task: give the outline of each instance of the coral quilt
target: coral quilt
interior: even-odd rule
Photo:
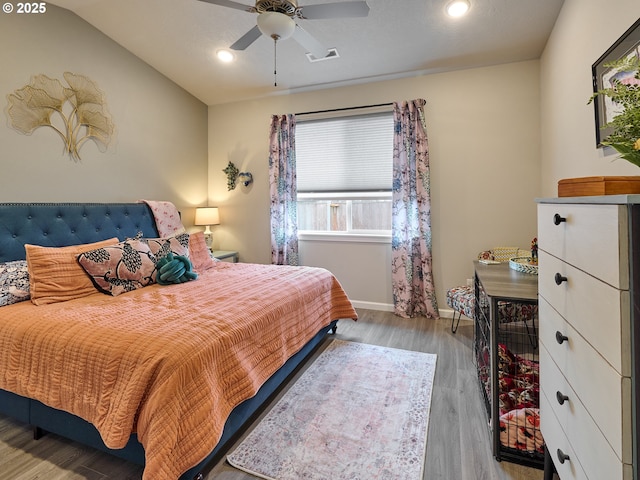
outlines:
[[[337,318],[358,318],[343,289],[331,273],[321,268],[219,263],[192,282],[166,286],[156,284],[114,297],[98,293],[65,302],[37,306],[24,302],[3,307],[0,325],[0,388],[38,400],[52,407],[70,412],[85,419],[97,427],[105,444],[111,448],[123,448],[132,432],[136,432],[145,449],[146,465],[143,478],[157,480],[174,479],[199,462],[214,448],[220,437],[227,416],[235,406],[253,395],[268,378],[322,328]]]

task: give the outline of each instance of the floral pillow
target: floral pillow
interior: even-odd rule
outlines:
[[[156,262],[171,252],[175,255],[179,255],[189,257],[189,234],[185,232],[171,237],[163,238],[139,238],[139,241],[146,243],[150,249],[154,260]]]
[[[79,263],[91,279],[96,288],[102,292],[115,296],[147,286],[155,282],[156,268],[155,257],[147,243],[141,240],[130,239],[114,245],[104,247],[80,254],[77,258]]]
[[[31,299],[30,298],[29,277],[27,264],[26,260],[18,260],[0,264],[0,306],[4,306]]]

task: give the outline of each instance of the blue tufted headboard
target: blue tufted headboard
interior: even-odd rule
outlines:
[[[89,243],[117,236],[120,240],[134,236],[141,231],[145,237],[158,237],[153,214],[146,203],[91,203],[87,204],[75,203],[0,203],[0,263],[25,258],[24,244],[30,244],[56,247]]]

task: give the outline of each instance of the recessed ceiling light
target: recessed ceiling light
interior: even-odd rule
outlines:
[[[465,0],[455,0],[448,5],[446,10],[448,14],[452,17],[460,17],[466,14],[470,7],[469,2]]]
[[[234,54],[228,50],[222,49],[217,51],[216,50],[216,55],[219,60],[226,63],[232,62],[235,58]]]

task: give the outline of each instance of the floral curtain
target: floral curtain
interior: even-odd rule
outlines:
[[[407,102],[394,103],[394,144],[392,202],[392,284],[395,314],[407,318],[422,315],[435,319],[439,318],[432,269],[429,154],[424,115],[425,100],[419,99]]]
[[[298,265],[297,207],[296,205],[297,187],[295,147],[295,118],[293,114],[279,116],[275,115],[271,117],[270,134],[270,150],[269,161],[271,240],[272,264],[283,265]]]

